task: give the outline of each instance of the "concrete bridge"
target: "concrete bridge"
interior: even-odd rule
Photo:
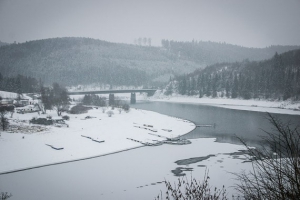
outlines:
[[[69,95],[77,95],[94,94],[109,94],[109,105],[111,105],[114,101],[114,94],[119,93],[130,93],[131,95],[130,103],[133,104],[137,103],[136,102],[136,93],[147,93],[148,96],[153,96],[156,90],[157,89],[126,89],[122,90],[107,90],[89,91],[80,91],[68,92]]]

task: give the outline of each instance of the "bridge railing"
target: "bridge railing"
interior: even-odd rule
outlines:
[[[88,91],[68,91],[68,94],[71,95],[75,95],[92,94],[108,94],[125,93],[146,93],[150,96],[152,96],[156,91],[156,89],[128,89],[126,90],[104,90]]]

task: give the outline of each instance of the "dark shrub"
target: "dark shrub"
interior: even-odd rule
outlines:
[[[30,123],[34,124],[47,125],[52,125],[53,123],[54,122],[50,119],[44,118],[32,118],[30,121]]]
[[[2,105],[4,106],[0,106],[0,112],[13,112],[15,108],[13,105]]]
[[[102,107],[106,106],[106,98],[104,97],[99,97],[98,95],[92,94],[90,95],[85,95],[83,99],[82,98],[82,103],[85,105],[93,105]]]
[[[125,111],[129,111],[130,107],[128,104],[124,104],[122,107]]]
[[[93,108],[92,107],[88,107],[78,104],[80,105],[77,105],[71,108],[69,112],[72,114],[80,114],[85,113],[89,110]]]
[[[66,115],[61,117],[65,120],[69,120],[70,118],[70,117]]]
[[[11,114],[11,118],[14,112],[14,108],[16,108],[12,105],[8,105],[6,106],[0,106],[0,125],[3,131],[7,129],[9,125],[9,122],[6,116],[6,115],[9,111]]]

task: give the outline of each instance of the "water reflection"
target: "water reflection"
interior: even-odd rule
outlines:
[[[206,137],[215,137],[217,142],[222,142],[236,144],[241,144],[239,138],[243,139],[245,141],[250,145],[259,146],[261,141],[260,136],[266,136],[265,130],[269,132],[274,131],[271,124],[269,122],[267,113],[250,111],[229,109],[205,105],[162,102],[139,102],[132,107],[153,111],[172,116],[186,119],[191,121],[198,125],[205,125],[214,124],[217,126],[209,127],[199,127],[182,137],[188,139],[193,139]],[[299,124],[300,120],[300,116],[296,115],[272,114],[273,116],[277,117],[284,122],[290,122],[295,125]]]

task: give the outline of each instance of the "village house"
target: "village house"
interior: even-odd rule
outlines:
[[[0,101],[0,105],[9,105],[13,104],[13,101],[15,100],[8,98],[2,98]]]

